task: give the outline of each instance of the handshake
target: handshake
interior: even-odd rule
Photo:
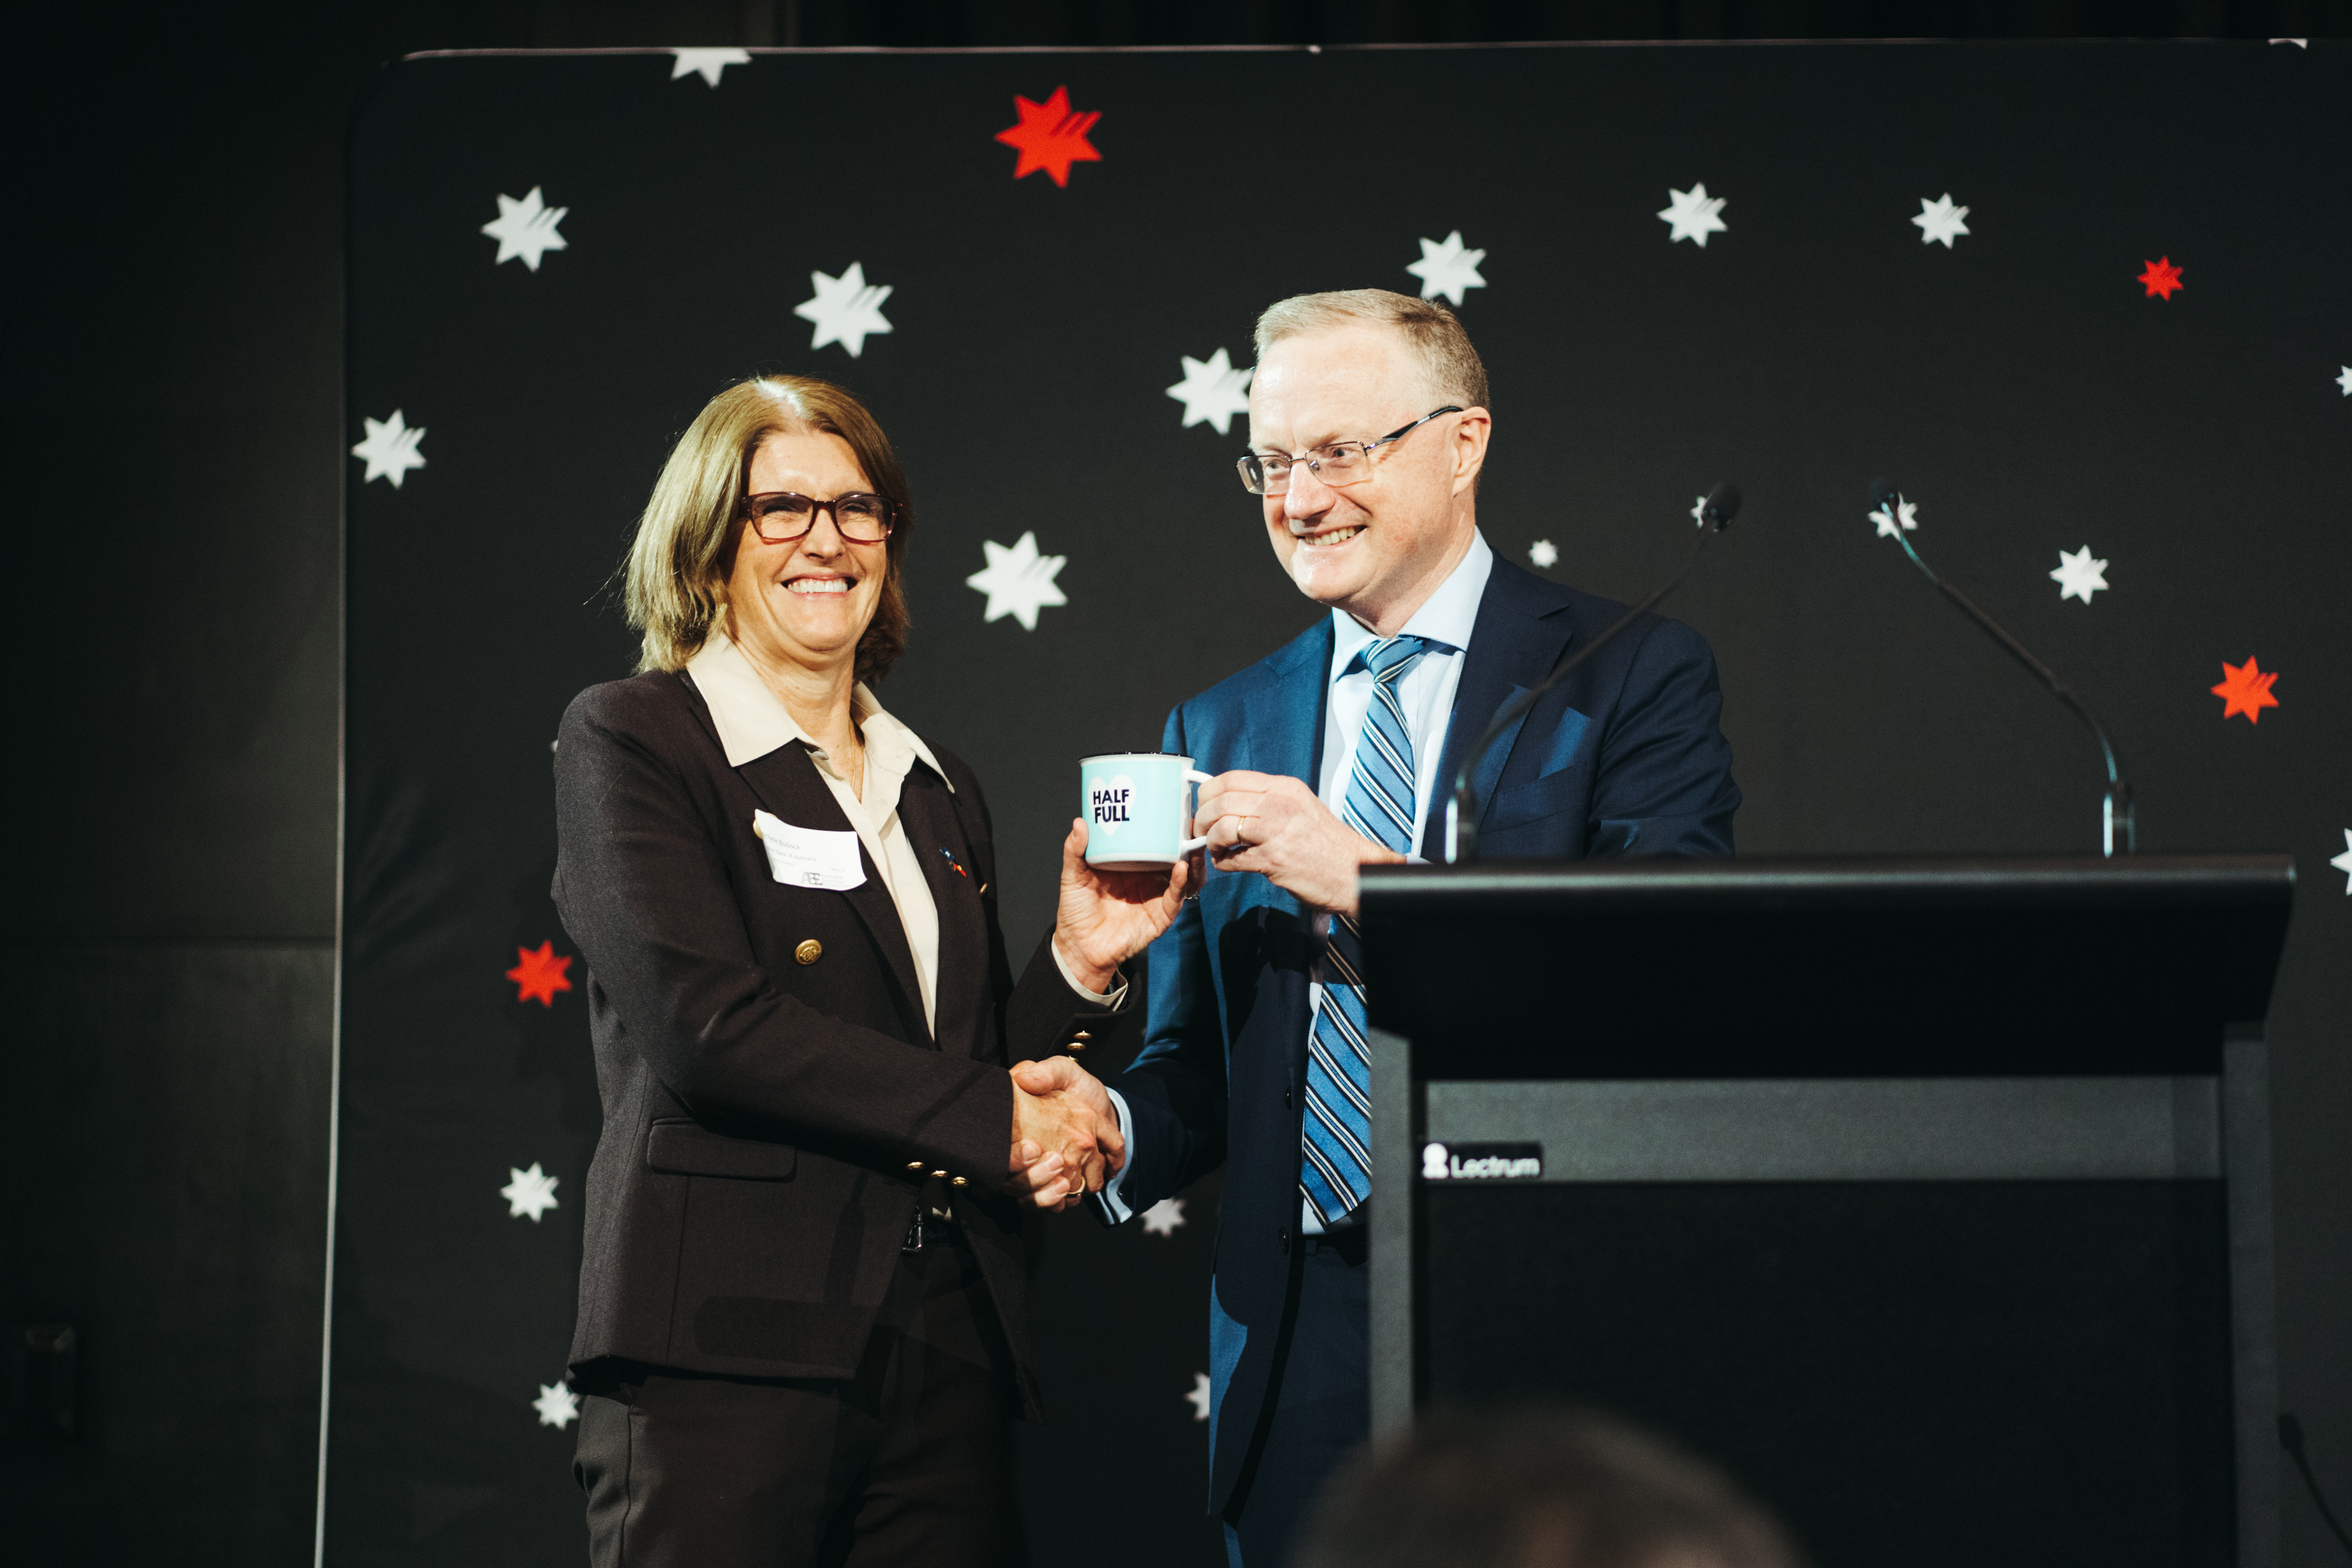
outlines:
[[[1024,1061],[1010,1070],[1015,1092],[1008,1178],[1002,1190],[1046,1212],[1074,1207],[1089,1191],[1099,1191],[1125,1162],[1118,1113],[1102,1083],[1065,1055],[1041,1061]]]

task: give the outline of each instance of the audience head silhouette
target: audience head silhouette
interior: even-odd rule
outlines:
[[[1717,1471],[1662,1442],[1612,1419],[1582,1413],[1529,1411],[1514,1413],[1437,1412],[1422,1419],[1409,1435],[1374,1447],[1335,1480],[1302,1544],[1299,1568],[1799,1568],[1800,1560],[1773,1520]]]

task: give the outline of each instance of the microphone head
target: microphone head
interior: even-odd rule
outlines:
[[[1700,518],[1719,532],[1727,528],[1738,511],[1741,502],[1740,493],[1734,486],[1725,482],[1714,487],[1703,500]]]
[[[1890,479],[1884,476],[1872,478],[1869,485],[1868,504],[1872,510],[1886,509],[1892,511],[1899,503],[1899,493]]]

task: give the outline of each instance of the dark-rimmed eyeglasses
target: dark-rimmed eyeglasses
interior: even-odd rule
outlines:
[[[1367,442],[1345,441],[1328,443],[1312,449],[1303,456],[1251,454],[1240,459],[1237,465],[1244,486],[1252,495],[1265,497],[1286,494],[1292,465],[1303,461],[1324,485],[1339,487],[1360,482],[1371,475],[1374,451],[1402,438],[1419,426],[1444,414],[1464,412],[1459,405],[1449,405],[1434,411],[1380,438]]]
[[[781,543],[797,539],[810,533],[820,512],[830,512],[839,536],[852,543],[879,543],[887,538],[896,521],[897,505],[887,497],[866,493],[848,493],[823,502],[794,492],[772,492],[750,495],[741,507],[763,542]]]

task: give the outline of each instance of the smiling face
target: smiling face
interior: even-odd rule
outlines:
[[[1383,635],[1393,634],[1464,559],[1475,532],[1475,483],[1485,452],[1489,418],[1481,408],[1440,417],[1375,453],[1370,477],[1339,488],[1326,485],[1302,462],[1292,466],[1287,493],[1263,498],[1265,519],[1275,552],[1303,593],[1318,602],[1345,610]],[[1262,356],[1253,379],[1249,402],[1254,451],[1297,455],[1329,441],[1374,441],[1450,401],[1428,390],[1428,372],[1402,332],[1382,324],[1349,322],[1281,339]]]
[[[887,571],[888,541],[863,544],[843,540],[830,511],[824,511],[803,538],[780,544],[764,541],[748,518],[738,520],[734,556],[725,586],[732,636],[759,663],[784,663],[823,672],[854,664],[857,644],[875,615]],[[769,432],[752,455],[747,486],[749,493],[794,492],[821,501],[874,489],[848,443],[834,434]]]

